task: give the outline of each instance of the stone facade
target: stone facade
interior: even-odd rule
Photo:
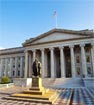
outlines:
[[[11,78],[28,78],[32,77],[32,64],[36,57],[41,63],[42,65],[42,78],[81,78],[94,77],[94,32],[90,30],[73,31],[73,30],[54,29],[52,30],[47,32],[34,38],[29,39],[24,42],[22,47],[0,50],[0,78],[5,75]]]

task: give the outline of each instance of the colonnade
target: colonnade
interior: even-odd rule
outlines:
[[[82,71],[82,75],[83,73],[86,78],[87,76],[87,68],[86,61],[85,48],[85,44],[80,44],[79,46],[81,50],[81,57],[82,69],[81,73]],[[66,72],[65,68],[65,66],[64,62],[65,64],[64,51],[64,47],[66,46],[58,46],[58,47],[60,50],[60,56],[61,70],[61,77],[66,77],[65,70]],[[75,45],[71,45],[67,46],[70,48],[71,64],[72,77],[76,77],[75,63],[74,54],[75,56],[74,51],[74,49]],[[54,64],[55,66],[54,61],[54,47],[49,47],[48,49],[50,50],[50,54],[51,60],[50,58],[51,62],[50,60],[51,64],[50,63],[51,66],[51,78],[55,78],[55,73]],[[44,68],[45,64],[44,66],[45,57],[44,54],[45,48],[40,49],[42,48],[39,49],[41,52],[42,66],[42,75],[43,79],[45,76],[44,72],[45,74],[45,68],[44,70],[45,66]],[[26,50],[25,53],[25,73],[24,77],[27,78],[28,64],[28,60],[29,62],[28,57],[28,50]],[[93,77],[94,75],[94,43],[92,43],[91,46],[91,51],[92,63]],[[36,55],[36,51],[37,49],[31,49],[31,50],[33,53],[33,62],[35,59]]]

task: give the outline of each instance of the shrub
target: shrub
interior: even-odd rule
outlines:
[[[3,76],[0,83],[3,84],[10,83],[10,79],[8,77],[4,76]]]

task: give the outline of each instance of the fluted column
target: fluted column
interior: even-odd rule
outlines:
[[[23,75],[22,70],[23,66],[22,68],[23,64],[23,57],[21,55],[20,60],[20,77],[22,77],[22,73]]]
[[[28,51],[25,51],[25,69],[24,74],[24,78],[27,78],[28,68]]]
[[[12,72],[13,68],[13,58],[10,58],[10,76],[12,79],[13,75],[13,70]]]
[[[36,50],[35,49],[31,50],[33,51],[33,63],[35,61],[36,55]]]
[[[63,46],[58,48],[60,48],[60,56],[61,68],[61,77],[65,77],[65,64],[64,51],[64,47]]]
[[[18,70],[18,59],[19,58],[15,57],[15,77],[17,77],[17,76],[18,72],[17,74]]]
[[[42,65],[42,78],[46,77],[45,76],[44,63],[45,62],[44,59],[44,49],[41,49],[41,53]]]
[[[82,68],[82,73],[83,75],[81,76],[85,75],[83,76],[87,77],[87,71],[86,60],[85,47],[84,49],[85,45],[86,44],[82,44],[80,45],[81,49],[81,56]]]
[[[73,45],[69,46],[70,48],[71,60],[71,67],[72,73],[72,77],[76,77],[75,65],[74,52],[74,46]]]
[[[92,63],[93,73],[93,77],[94,75],[94,43],[92,43],[91,46],[91,51]]]
[[[51,78],[55,78],[55,74],[54,63],[54,48],[50,48],[50,50],[51,54],[50,52],[51,60]]]
[[[0,72],[0,79],[3,75],[3,59],[1,59],[1,63]]]
[[[31,59],[31,54],[29,54],[29,75],[27,76],[32,77],[32,70]]]
[[[5,76],[8,76],[8,59],[5,59]]]

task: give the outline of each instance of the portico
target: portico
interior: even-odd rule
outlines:
[[[94,73],[93,68],[93,50],[92,52],[93,48],[92,43],[88,43],[84,44],[82,43],[80,44],[75,45],[77,44],[72,45],[74,44],[72,44],[65,46],[60,45],[56,47],[50,47],[50,46],[47,48],[40,48],[28,50],[26,52],[25,58],[26,58],[25,62],[25,66],[26,70],[25,73],[26,75],[28,71],[32,71],[32,67],[31,65],[29,69],[28,67],[30,66],[26,64],[28,64],[32,65],[33,62],[35,58],[38,58],[42,65],[42,77],[45,78],[49,78],[47,77],[54,78],[64,78],[73,77],[71,78],[80,77],[87,77],[88,75],[87,66],[89,65],[87,61],[86,60],[86,52],[87,54],[86,50],[88,47],[89,51],[91,51],[92,55],[89,55],[91,59],[90,64],[91,66],[92,64],[91,71],[88,72],[91,72],[91,76],[93,76],[92,73]],[[76,57],[77,53],[76,49],[77,51],[79,48],[79,57],[82,57],[78,59],[80,61],[78,62],[76,62]],[[28,55],[31,50],[31,56],[32,56],[31,58],[27,57],[27,53]],[[77,71],[77,67],[81,68]],[[31,60],[29,59],[33,59],[32,62],[30,62]],[[26,62],[29,61],[28,63]],[[78,65],[76,64],[78,63]]]
[[[21,47],[8,49],[2,50],[0,52],[0,78],[3,76],[7,76],[11,78],[31,78],[33,73],[32,70],[32,66],[33,62],[35,59],[36,58],[41,62],[42,68],[41,67],[42,74],[42,78],[89,78],[94,77],[94,32],[90,30],[83,30],[79,31],[60,29],[54,29],[49,31],[34,38],[31,38],[27,40],[22,44],[23,46]]]

